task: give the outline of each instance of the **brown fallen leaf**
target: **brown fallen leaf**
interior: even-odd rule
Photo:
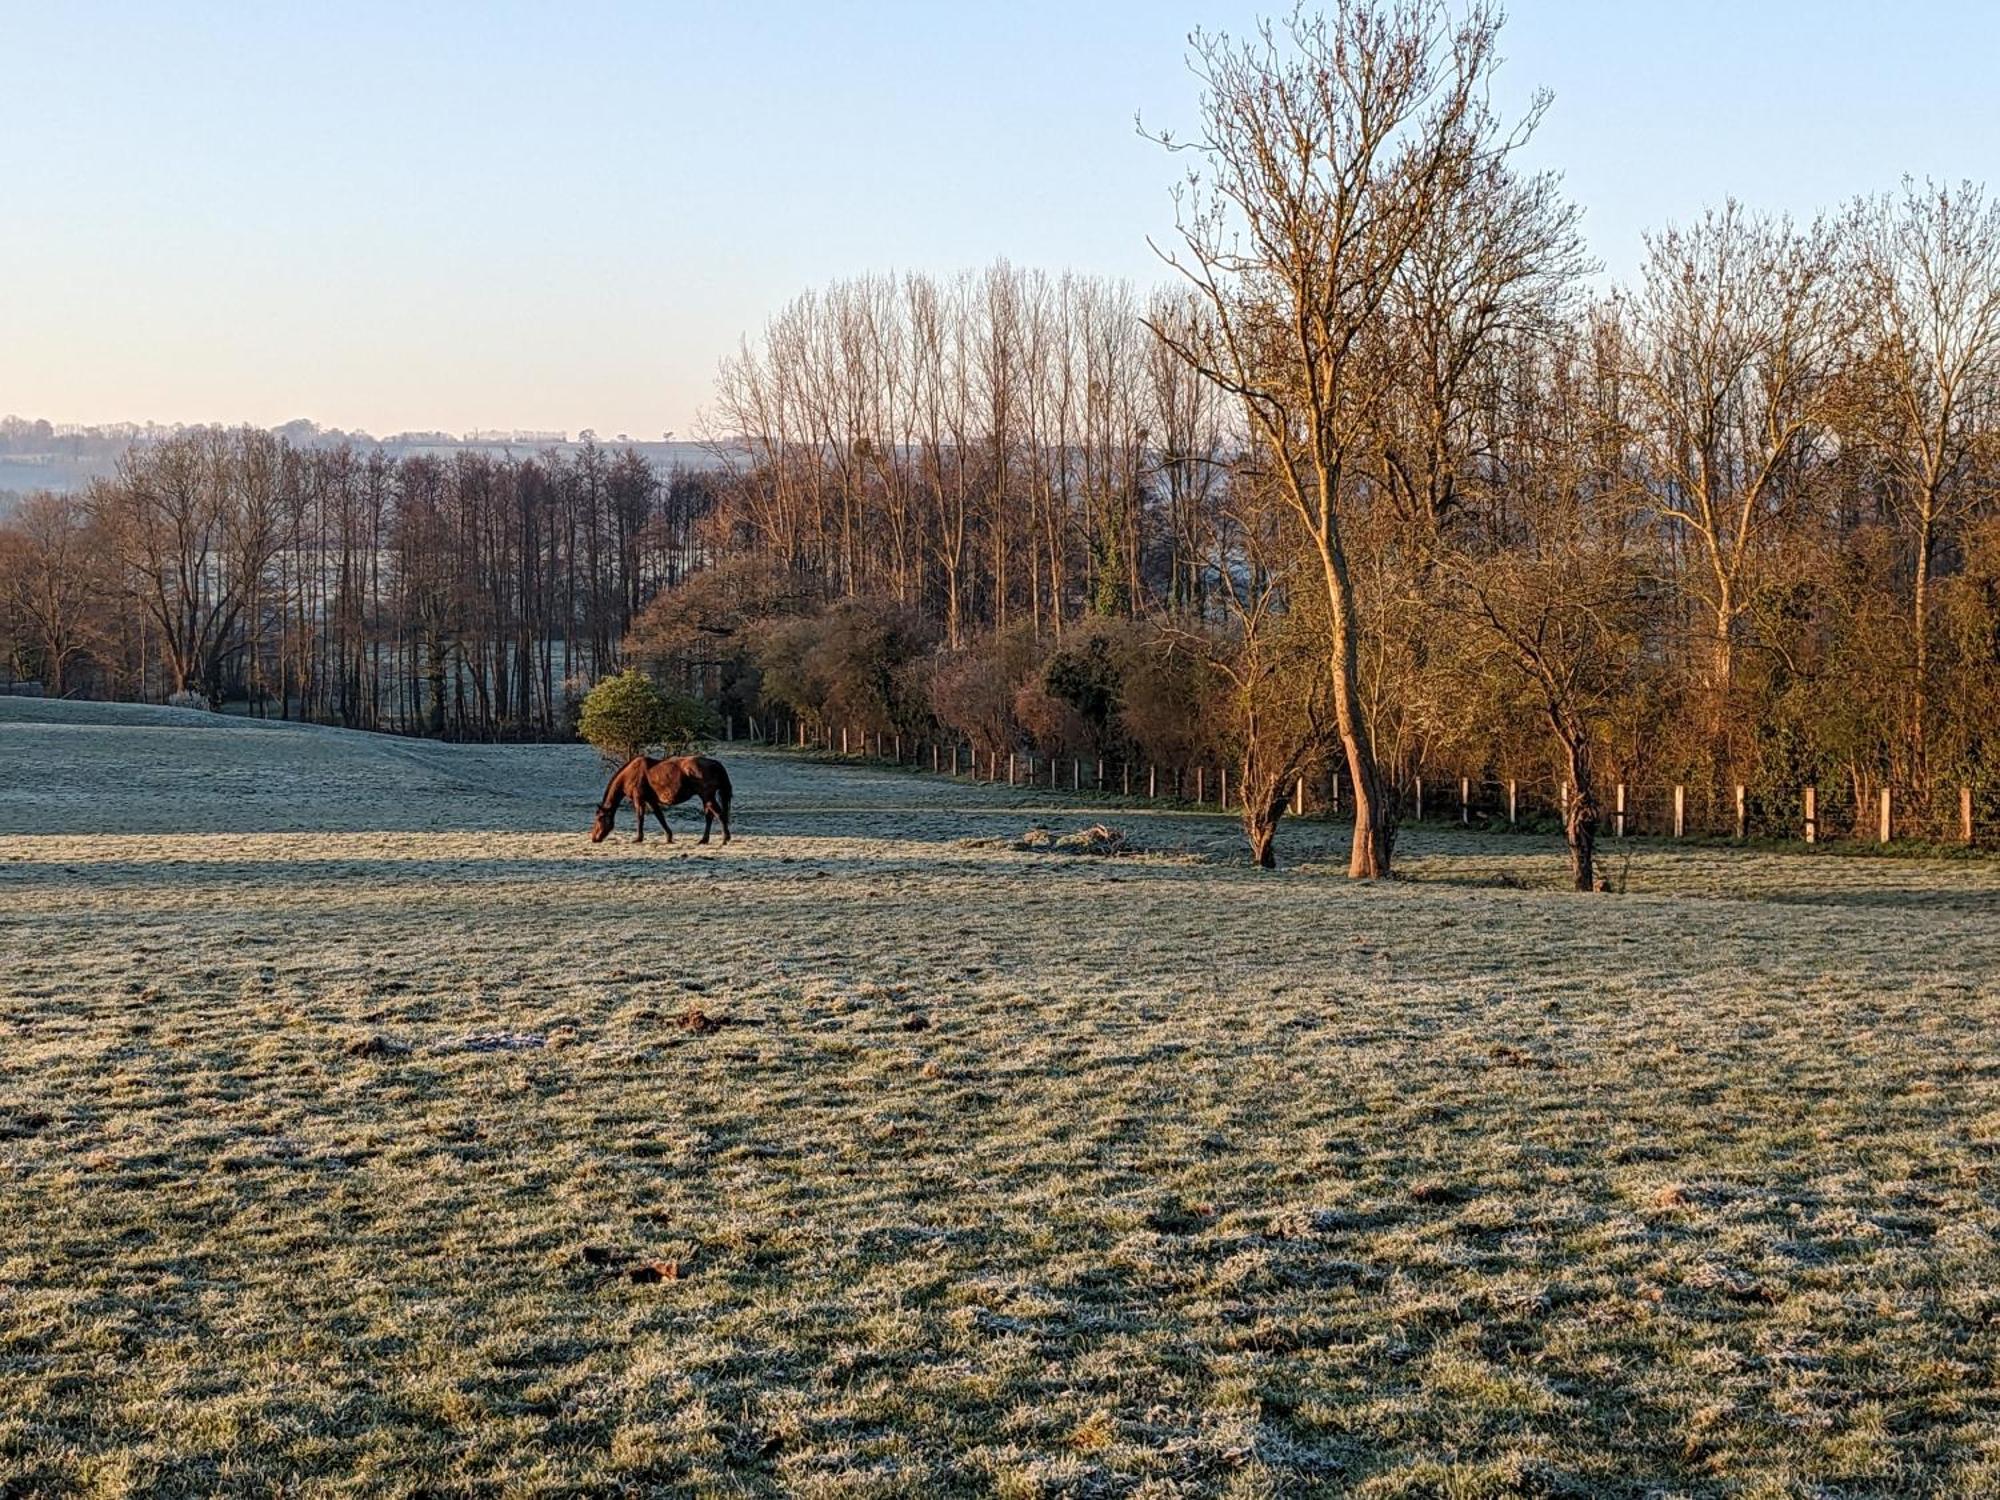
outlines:
[[[658,1261],[632,1267],[628,1273],[629,1280],[638,1284],[656,1284],[663,1281],[681,1279],[681,1269],[679,1263],[674,1261]]]

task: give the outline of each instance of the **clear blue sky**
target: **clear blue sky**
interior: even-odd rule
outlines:
[[[552,427],[647,436],[693,430],[719,357],[796,290],[867,269],[958,269],[994,258],[1155,280],[1145,236],[1168,229],[1174,165],[1133,133],[1134,111],[1163,126],[1190,122],[1195,94],[1181,61],[1190,25],[1240,30],[1263,8],[1231,0],[1024,0],[1003,4],[840,3],[102,5],[80,0],[0,0],[0,409],[62,421],[313,419],[365,429]],[[1506,89],[1557,93],[1534,158],[1562,169],[1611,276],[1632,274],[1643,230],[1733,195],[1800,215],[1914,175],[1986,178],[2000,159],[2000,5],[1957,0],[1863,3],[1515,0],[1504,43]]]

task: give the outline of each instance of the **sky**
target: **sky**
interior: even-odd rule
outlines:
[[[1191,125],[1197,96],[1183,60],[1189,28],[1242,32],[1282,0],[1071,0],[545,4],[106,5],[84,0],[0,0],[0,409],[59,422],[311,420],[370,432],[528,428],[652,438],[701,434],[718,362],[800,290],[866,271],[951,271],[995,260],[1156,282],[1165,275],[1146,242],[1170,233],[1176,163],[1134,129]],[[1728,198],[1802,217],[1914,176],[1983,180],[2000,160],[2000,97],[1987,76],[2000,48],[2000,3],[1910,0],[1896,7],[1831,0],[1512,0],[1498,96],[1516,107],[1540,86],[1556,96],[1528,159],[1562,173],[1608,279],[1634,277],[1647,231]]]

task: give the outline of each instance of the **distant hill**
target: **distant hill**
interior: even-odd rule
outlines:
[[[111,475],[126,448],[185,430],[182,426],[125,423],[79,429],[11,416],[0,419],[0,517],[8,513],[21,496],[38,491],[71,492],[84,489],[94,477]],[[440,432],[408,432],[378,438],[368,433],[323,429],[308,421],[293,421],[271,430],[299,447],[350,445],[367,452],[379,447],[391,457],[464,452],[523,455],[552,448],[568,455],[585,445],[568,434],[480,431],[458,437]],[[661,470],[715,468],[721,465],[713,445],[685,440],[629,442],[597,436],[599,448],[616,451],[633,448]]]

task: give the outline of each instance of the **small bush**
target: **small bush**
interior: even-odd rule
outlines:
[[[584,699],[578,719],[578,736],[598,749],[607,760],[621,765],[637,754],[656,748],[667,754],[689,753],[714,734],[714,716],[707,706],[691,696],[659,688],[650,678],[633,668],[598,682]]]
[[[1049,697],[1070,710],[1080,738],[1071,741],[1097,756],[1111,753],[1116,737],[1115,720],[1122,705],[1125,662],[1118,658],[1132,654],[1131,631],[1116,634],[1108,623],[1094,631],[1078,631],[1069,643],[1057,648],[1044,663],[1040,686]]]
[[[1003,631],[976,638],[959,651],[942,654],[931,663],[928,679],[929,708],[939,722],[953,736],[970,743],[982,754],[1004,755],[1036,739],[1017,717],[1020,696],[1039,680],[1043,653],[1031,623],[1023,622]]]
[[[166,704],[171,707],[204,711],[212,711],[214,706],[207,694],[195,689],[190,688],[174,692],[167,697]]]
[[[839,603],[817,615],[776,619],[755,630],[754,660],[765,701],[783,704],[822,725],[850,727],[865,732],[920,734],[930,720],[919,665],[927,660],[935,644],[935,631],[908,608],[890,601],[857,599]]]

